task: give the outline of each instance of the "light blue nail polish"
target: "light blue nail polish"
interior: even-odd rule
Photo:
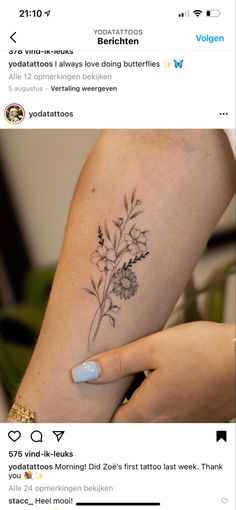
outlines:
[[[71,372],[72,374],[72,378],[75,383],[79,383],[92,381],[98,379],[101,374],[100,368],[97,362],[93,361],[89,361],[81,364],[73,368]]]

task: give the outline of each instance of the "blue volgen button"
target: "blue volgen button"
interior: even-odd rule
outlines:
[[[196,34],[196,39],[198,43],[220,43],[224,42],[224,36],[222,35],[215,35],[203,34]]]

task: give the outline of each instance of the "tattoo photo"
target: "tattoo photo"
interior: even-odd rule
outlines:
[[[108,227],[107,221],[104,224],[104,228],[98,226],[98,246],[91,256],[91,262],[96,265],[100,274],[96,281],[91,277],[91,288],[87,288],[83,289],[97,300],[98,305],[91,322],[88,338],[88,344],[89,348],[96,340],[102,321],[106,318],[114,329],[116,324],[115,316],[119,313],[121,306],[118,306],[116,298],[119,298],[119,304],[123,299],[127,300],[134,296],[139,286],[133,266],[147,257],[149,253],[147,250],[147,231],[137,228],[133,220],[145,211],[139,209],[142,204],[141,200],[136,198],[136,190],[134,189],[129,200],[124,196],[124,216],[112,221],[112,227]]]

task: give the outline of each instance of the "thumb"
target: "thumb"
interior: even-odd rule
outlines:
[[[101,384],[117,380],[121,378],[141,371],[155,369],[156,366],[153,346],[156,342],[155,334],[116,349],[110,350],[97,355],[89,359],[72,369],[72,378],[75,383],[90,382]]]
[[[113,415],[111,421],[113,423],[134,423],[147,422],[147,417],[144,417],[143,413],[141,412],[142,410],[141,401],[139,408],[136,403],[135,405],[134,402],[133,397],[131,397],[131,398],[128,402],[121,405],[118,408]]]
[[[158,393],[160,393],[156,384],[154,393],[153,390],[154,388],[153,383],[154,382],[150,383],[152,376],[151,374],[149,378],[148,376],[142,383],[135,391],[132,395],[128,402],[124,403],[117,408],[114,413],[111,420],[112,423],[139,423],[141,422],[146,423],[152,420],[152,411],[151,411],[153,404],[153,395],[155,392],[155,404],[158,400]]]

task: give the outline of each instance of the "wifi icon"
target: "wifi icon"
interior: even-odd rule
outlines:
[[[202,14],[202,11],[198,9],[197,9],[192,12],[198,17]]]

